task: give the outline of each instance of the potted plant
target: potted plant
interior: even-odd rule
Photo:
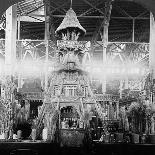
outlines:
[[[135,102],[132,102],[128,109],[127,113],[129,121],[130,127],[131,133],[132,131],[131,137],[131,141],[134,143],[139,143],[139,135],[144,132],[145,132],[146,114],[146,106],[142,103],[139,101]]]
[[[138,100],[137,102],[133,102],[129,107],[127,112],[129,120],[130,126],[130,128],[133,134],[134,137],[136,133],[137,134],[142,134],[144,133],[150,136],[149,137],[151,143],[155,143],[155,132],[154,125],[155,127],[154,120],[154,115],[155,109],[153,104],[147,100]]]
[[[148,138],[150,139],[148,139],[150,143],[155,143],[155,117],[154,119],[155,115],[154,112],[155,114],[155,104],[149,103],[147,103],[146,106],[146,133],[148,134]]]

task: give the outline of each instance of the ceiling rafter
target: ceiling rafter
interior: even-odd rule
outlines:
[[[45,5],[41,5],[39,6],[37,7],[39,8],[32,9],[32,10],[28,12],[23,12],[25,13],[20,15],[27,15],[31,13],[36,11],[44,6]]]
[[[85,15],[81,16],[82,15],[77,15],[78,18],[93,18],[98,19],[96,18],[101,19],[105,18],[104,17],[103,15],[101,16],[91,15],[93,16],[88,15],[90,16],[86,15],[85,17]],[[111,19],[126,19],[131,20],[131,18],[129,17],[113,17],[112,15]],[[151,18],[146,17],[133,17],[133,19],[138,19],[147,20]],[[64,15],[60,15],[56,14],[58,15],[51,15],[54,17],[59,18],[63,18],[66,16]],[[38,17],[44,17],[44,15],[31,14],[31,16]]]
[[[17,12],[17,14],[24,15],[26,15],[37,10],[41,7],[43,6],[43,1],[41,0],[37,2],[36,0],[27,1],[25,0],[25,1],[17,3],[17,6],[20,13]]]
[[[141,17],[147,13],[149,12],[147,11],[145,11],[141,13],[137,16],[136,15],[136,19],[137,17]]]
[[[95,43],[97,41],[97,37],[98,37],[100,31],[104,24],[104,19],[102,22],[101,21],[99,25],[97,22],[96,27],[96,28],[94,32],[92,37],[91,42]]]
[[[52,14],[57,10],[59,10],[68,3],[69,3],[69,0],[66,0],[68,1],[63,3],[63,4],[56,8],[54,6],[55,9],[51,11],[51,15]]]
[[[131,18],[134,18],[130,15],[123,9],[119,6],[117,5],[115,5],[116,9],[118,9],[118,11],[119,11],[124,14],[124,15]]]
[[[95,8],[89,8],[89,9],[79,15],[80,16],[82,17],[83,16],[87,14],[89,14],[90,11],[94,9]]]
[[[27,16],[30,17],[34,19],[38,20],[42,22],[43,22],[45,21],[38,18],[34,17],[30,15]]]
[[[18,4],[17,2],[17,7],[20,13],[19,14],[21,15],[25,13],[21,7],[19,2]]]
[[[62,8],[62,11],[60,7],[59,9],[56,9],[63,14],[65,14],[65,12]],[[54,6],[50,6],[54,9],[55,11],[55,7]],[[53,12],[54,12],[54,11],[53,10]]]
[[[35,8],[37,9],[38,8],[36,0],[33,0],[35,4]]]
[[[78,16],[83,16],[90,13],[88,12],[92,10],[95,8],[90,8]],[[97,7],[99,5],[103,4],[103,1],[99,3],[95,3],[97,4],[93,6]]]
[[[113,2],[113,7],[114,7],[109,28],[109,41],[123,41],[130,42],[131,40],[131,32],[132,21],[129,20],[136,19],[142,19],[136,21],[135,34],[135,41],[138,42],[149,42],[149,36],[148,38],[149,30],[149,12],[144,8],[139,5],[132,2],[124,3],[126,2],[119,2],[116,0]],[[39,9],[35,7],[35,5],[39,6],[44,3],[43,2],[43,0],[22,0],[24,1],[20,2],[21,10],[18,6],[18,10],[17,12],[19,15],[19,12],[24,15],[32,17],[26,20],[25,21],[25,17],[21,18],[21,25],[22,29],[28,28],[27,29],[30,33],[25,32],[21,30],[21,38],[26,39],[26,38],[37,39],[43,39],[44,37],[44,22],[37,23],[30,23],[33,19],[31,18],[37,19],[33,21],[36,22],[39,20],[38,17],[43,17],[39,19],[43,21],[44,21],[43,6],[43,4],[42,7],[42,8],[34,12],[34,9]],[[104,15],[99,12],[99,11],[95,9],[96,8],[100,9],[100,11],[104,12],[104,5],[101,4],[104,3],[110,0],[86,0],[94,6],[95,6],[95,8],[89,5],[84,2],[84,0],[79,0],[77,1],[73,1],[75,2],[73,6],[75,12],[76,12],[77,16],[79,19],[82,26],[86,28],[87,34],[86,32],[85,39],[87,40],[91,40],[93,35],[94,36],[95,36],[97,29],[100,25],[96,24],[96,21],[101,21],[104,19]],[[51,11],[54,11],[52,15],[50,11],[50,15],[53,19],[52,23],[54,27],[56,27],[60,24],[63,19],[65,15],[65,10],[70,7],[70,5],[63,2],[67,2],[67,0],[50,0],[51,2]],[[132,18],[125,14],[121,9],[124,9],[130,16],[134,16]],[[117,5],[121,7],[119,9],[115,7]],[[36,33],[37,37],[31,36]],[[4,39],[4,33],[6,33],[2,31],[3,36],[2,36]],[[57,10],[60,8],[61,12]],[[146,32],[142,31],[144,28]],[[99,36],[97,40],[101,39]],[[29,11],[33,11],[30,14]],[[98,23],[101,24],[101,22]],[[21,12],[24,11],[26,12]],[[29,14],[26,13],[28,12]],[[147,20],[142,20],[145,19]]]
[[[59,7],[59,4],[58,4],[53,1],[50,2],[52,3],[58,7]],[[65,8],[60,8],[64,11],[65,14],[67,11]]]
[[[84,2],[90,6],[98,11],[103,15],[104,15],[104,12],[99,9],[95,6],[86,0],[83,0]]]

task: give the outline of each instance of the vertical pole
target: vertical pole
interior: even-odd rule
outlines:
[[[109,119],[110,111],[110,103],[108,101],[107,108],[107,118],[109,121],[110,117]]]
[[[61,112],[60,101],[60,97],[58,95],[58,103],[57,107],[58,111],[58,133],[57,142],[60,143],[61,137],[60,133],[61,134],[60,132],[62,131],[60,131],[61,127]]]
[[[110,101],[109,102],[109,118],[111,121],[114,117],[113,105],[111,104],[114,102]]]
[[[132,41],[134,44],[135,38],[135,19],[133,17],[133,24],[132,29],[133,27],[132,34]]]
[[[104,20],[103,33],[102,37],[103,49],[103,68],[106,68],[106,61],[107,63],[106,55],[106,51],[108,43],[108,30],[111,13],[112,7],[111,1],[109,2],[105,2],[105,11]],[[103,75],[102,84],[102,93],[105,94],[106,92],[106,74]]]
[[[18,34],[18,38],[17,36],[18,43],[20,47],[19,56],[20,57],[19,60],[20,58],[19,62],[21,67],[22,56],[22,52],[20,38],[20,15],[18,15],[18,32],[17,30]],[[17,91],[19,92],[19,88],[21,88],[21,69],[18,65],[18,87]]]
[[[117,101],[116,104],[116,119],[119,119],[119,101]]]
[[[46,48],[45,63],[45,92],[47,90],[48,86],[48,59],[49,45],[50,34],[49,29],[49,23],[50,15],[49,17],[50,13],[50,7],[49,2],[50,1],[46,0],[44,2],[45,6],[44,4],[45,12],[45,44]]]
[[[152,13],[150,13],[150,43],[149,58],[149,65],[150,73],[152,74],[153,86],[154,88],[155,82],[154,84],[155,78],[155,19]],[[152,99],[154,103],[154,94],[152,94]]]
[[[18,15],[18,40],[20,40],[20,15]]]
[[[128,82],[128,76],[126,76],[125,79],[125,89],[128,89],[129,88],[128,84],[129,80]]]
[[[16,57],[16,43],[17,27],[17,14],[16,9],[17,11],[17,7],[18,6],[14,5],[10,7],[6,10],[6,26],[5,35],[6,33],[5,38],[5,62],[6,72],[5,70],[6,75],[10,75],[13,74],[13,71],[15,67]]]
[[[9,90],[5,90],[7,91],[6,98],[9,102],[8,102],[10,110],[9,114],[8,127],[11,132],[10,133],[12,133],[13,122],[12,114],[13,112],[13,92],[13,77],[12,77],[14,74],[15,73],[14,70],[16,62],[16,44],[17,26],[17,5],[14,5],[10,7],[6,10],[6,22],[5,39],[5,77],[6,81],[5,85],[9,87]],[[12,134],[10,136],[10,138],[12,138]]]
[[[123,80],[121,78],[120,83],[120,89],[119,87],[120,94],[120,98],[122,98],[123,85]]]

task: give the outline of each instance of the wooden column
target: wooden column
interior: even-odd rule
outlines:
[[[133,23],[132,30],[133,28],[132,33],[132,42],[136,41],[135,40],[135,19],[133,17]]]
[[[20,15],[18,15],[18,35],[17,39],[20,40],[20,27],[21,23],[20,20]]]
[[[153,79],[155,79],[155,20],[152,13],[150,13],[150,44],[149,59],[149,63],[150,71],[152,71],[153,75]]]
[[[150,13],[150,43],[149,58],[149,67],[151,74],[152,72],[152,77],[154,85],[155,85],[155,81],[154,83],[155,79],[155,18],[154,18],[152,13]],[[154,94],[152,97],[152,102],[154,102],[155,98]]]
[[[20,49],[19,54],[19,62],[20,66],[18,66],[18,87],[17,91],[19,92],[19,89],[22,88],[21,79],[22,81],[21,73],[21,69],[22,63],[21,65],[22,59],[22,53],[21,42],[19,41],[20,39],[20,23],[21,25],[20,20],[20,15],[18,15],[18,22],[17,20],[18,26],[18,32],[17,30],[18,34],[17,38],[18,40],[18,45]]]
[[[106,2],[105,3],[105,12],[104,19],[103,34],[100,36],[102,37],[103,49],[103,71],[106,67],[106,61],[107,63],[106,56],[106,51],[108,43],[108,30],[110,18],[112,7],[111,1],[109,2],[110,1]],[[102,90],[103,94],[106,93],[106,74],[103,74],[102,86]]]
[[[14,93],[13,82],[13,76],[15,72],[14,67],[15,69],[16,61],[16,46],[17,28],[17,7],[18,6],[14,5],[10,7],[6,10],[6,21],[5,38],[5,80],[6,80],[4,84],[5,84],[6,87],[5,92],[5,99],[10,102],[8,102],[6,103],[9,108],[8,111],[8,126],[10,135],[10,139],[14,138],[13,137],[13,117],[12,118],[13,112],[13,104],[11,103],[14,103],[14,96],[13,91]]]
[[[5,40],[5,61],[6,71],[6,75],[10,75],[13,74],[14,71],[13,71],[15,67],[16,59],[16,43],[17,27],[17,14],[16,9],[17,11],[17,7],[18,6],[14,5],[10,7],[6,10],[6,23]]]
[[[117,101],[116,104],[116,119],[119,119],[119,101]]]
[[[120,86],[119,88],[120,94],[120,98],[122,98],[123,85],[123,80],[121,78],[120,82]]]
[[[107,117],[108,121],[110,119],[109,115],[110,117],[110,103],[108,103],[107,106]]]
[[[49,0],[44,0],[45,17],[45,44],[46,48],[45,63],[45,91],[47,90],[48,86],[48,61],[49,47],[50,32],[49,28],[50,16],[50,4]]]
[[[128,89],[129,87],[129,83],[128,85],[129,79],[128,81],[128,76],[126,76],[125,79],[125,89]]]
[[[109,101],[109,117],[108,115],[109,119],[113,119],[114,118],[114,114],[113,111],[114,113],[113,108],[112,101]]]

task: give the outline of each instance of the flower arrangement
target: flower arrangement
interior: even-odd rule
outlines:
[[[131,103],[132,104],[128,107],[127,114],[129,121],[131,131],[135,133],[145,133],[143,132],[148,133],[149,131],[151,118],[153,114],[152,109],[152,104],[148,101],[143,101],[139,100],[139,101]]]
[[[0,120],[2,124],[1,125],[1,130],[0,128],[1,132],[6,132],[4,131],[9,130],[10,124],[11,123],[10,120],[11,120],[10,113],[11,113],[10,102],[9,100],[0,99]]]

